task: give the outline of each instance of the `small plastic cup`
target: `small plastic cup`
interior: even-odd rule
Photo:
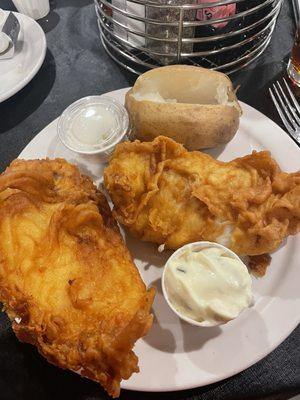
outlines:
[[[225,322],[218,322],[212,323],[208,321],[204,321],[200,322],[192,319],[180,313],[173,305],[169,299],[168,295],[168,291],[167,291],[165,282],[166,278],[166,273],[170,260],[174,259],[178,257],[187,250],[190,249],[194,251],[209,247],[216,247],[221,249],[230,254],[234,258],[242,262],[238,255],[226,247],[217,243],[205,241],[196,242],[190,243],[181,247],[174,252],[169,258],[166,263],[162,276],[162,289],[164,297],[167,303],[171,309],[178,317],[192,325],[200,327],[211,327],[221,325]]]
[[[124,137],[128,133],[129,125],[129,119],[128,114],[124,106],[114,99],[106,96],[89,96],[78,100],[65,109],[59,119],[57,128],[59,137],[62,143],[69,149],[77,153],[90,155],[104,153],[110,153],[114,148]],[[106,116],[112,124],[109,128],[105,128],[105,124],[101,124],[101,117],[99,124],[99,138],[95,139],[94,143],[86,139],[89,132],[89,124],[94,131],[97,126],[97,111],[104,112]],[[101,137],[100,132],[105,129],[105,138]],[[77,132],[73,131],[77,128]]]

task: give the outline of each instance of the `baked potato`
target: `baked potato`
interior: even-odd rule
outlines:
[[[132,88],[126,95],[125,105],[130,117],[132,137],[144,141],[151,141],[159,135],[167,136],[183,144],[188,150],[195,150],[212,147],[229,142],[238,130],[241,109],[230,79],[222,73],[198,67],[183,65],[172,65],[150,70],[139,77]]]

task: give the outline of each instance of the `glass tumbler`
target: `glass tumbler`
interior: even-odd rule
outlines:
[[[287,72],[290,78],[296,85],[300,87],[300,25],[298,25],[298,28],[296,34],[295,40],[292,51],[290,59],[288,63]]]

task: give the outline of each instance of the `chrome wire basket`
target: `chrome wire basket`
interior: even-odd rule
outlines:
[[[239,70],[248,65],[261,55],[270,41],[283,0],[225,0],[221,1],[213,0],[187,0],[95,0],[95,5],[101,41],[108,54],[119,64],[134,73],[139,74],[149,69],[164,65],[181,63],[195,65],[221,71],[229,74]],[[230,12],[226,12],[227,7],[231,7]]]

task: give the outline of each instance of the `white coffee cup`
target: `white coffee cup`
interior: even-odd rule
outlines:
[[[44,17],[49,13],[50,9],[50,7],[49,0],[12,0],[14,4],[18,11],[19,12],[28,16],[36,20]]]

